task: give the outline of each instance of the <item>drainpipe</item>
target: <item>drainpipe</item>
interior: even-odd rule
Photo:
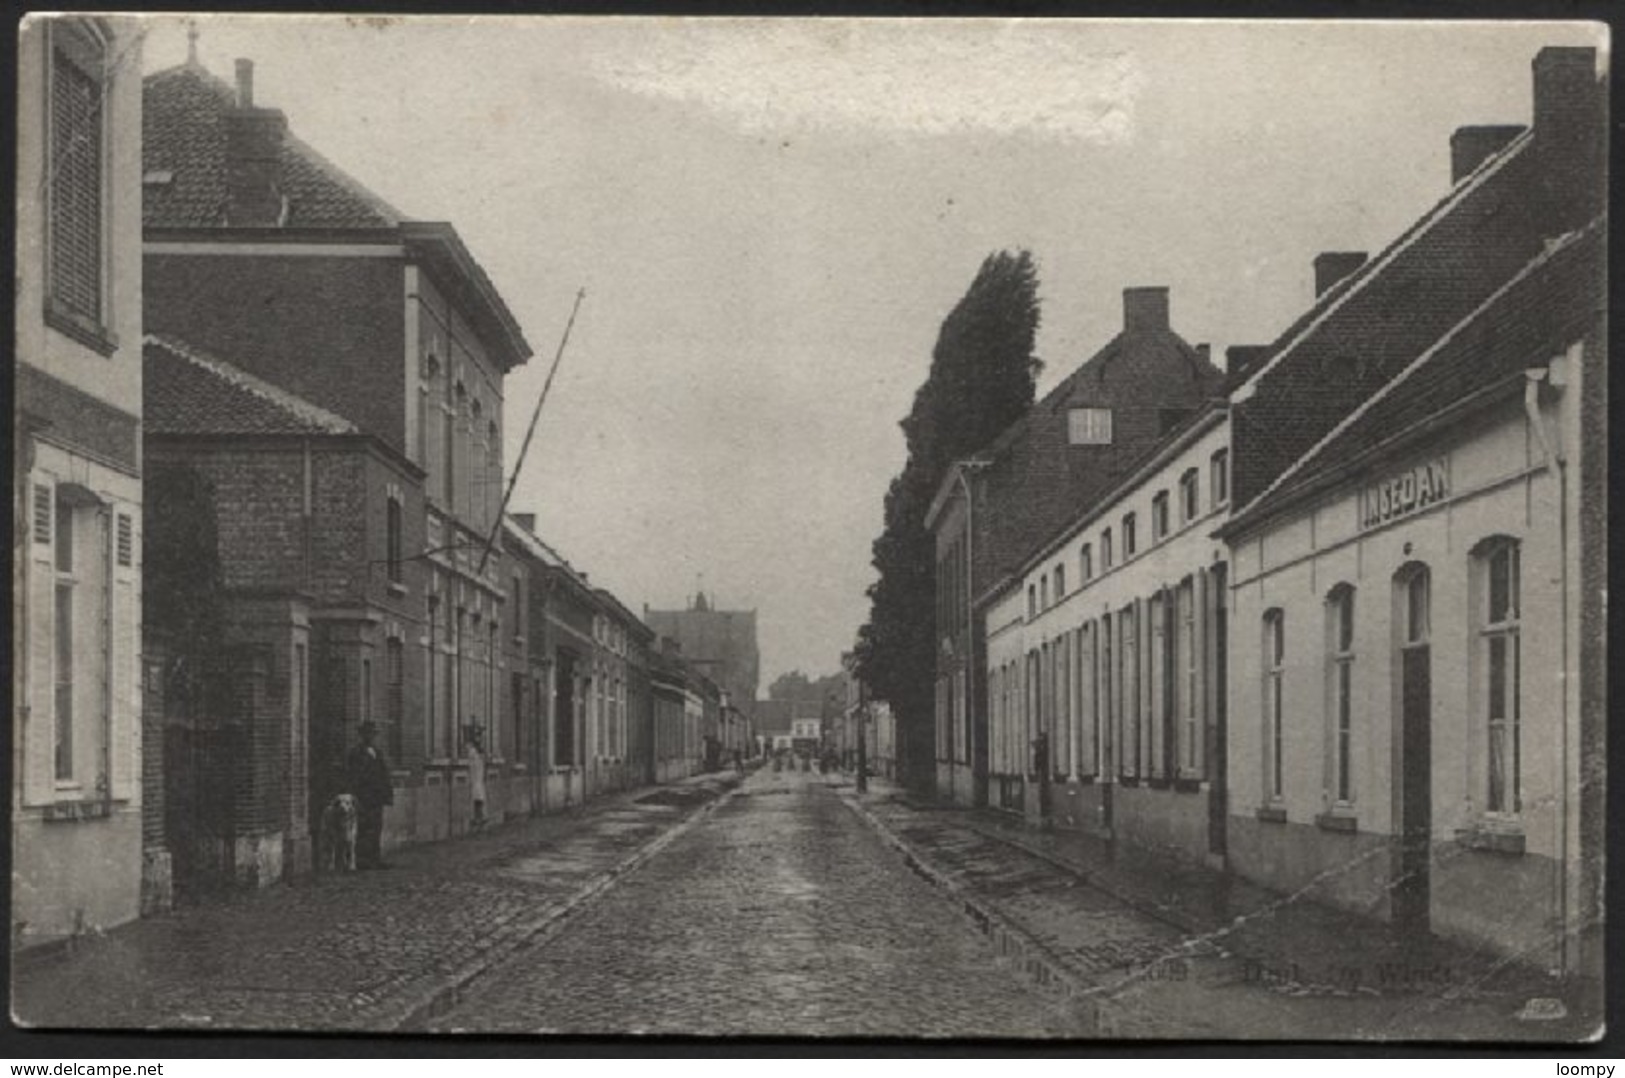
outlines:
[[[1560,700],[1560,738],[1561,784],[1566,784],[1569,776],[1569,613],[1568,504],[1566,461],[1550,436],[1539,408],[1538,389],[1542,381],[1556,382],[1549,367],[1526,369],[1524,404],[1528,421],[1540,444],[1549,474],[1557,480],[1559,503],[1558,529],[1559,533],[1560,668],[1564,680]],[[1568,924],[1569,824],[1569,790],[1558,801],[1559,850],[1556,887],[1557,921],[1559,928],[1557,954],[1559,974],[1567,974],[1569,966]]]

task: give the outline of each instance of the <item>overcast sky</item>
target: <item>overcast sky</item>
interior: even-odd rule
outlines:
[[[1169,285],[1174,326],[1191,343],[1266,343],[1312,300],[1311,258],[1320,250],[1378,250],[1448,189],[1448,135],[1460,124],[1530,122],[1530,59],[1543,44],[1601,44],[1598,29],[1570,24],[1222,23],[494,18],[381,20],[271,16],[200,19],[200,59],[228,82],[236,56],[256,60],[256,103],[285,109],[293,131],[410,216],[452,222],[500,289],[538,354],[506,387],[510,469],[578,286],[589,292],[510,508],[537,511],[542,534],[632,608],[683,606],[699,580],[723,607],[758,610],[763,688],[781,671],[831,672],[867,614],[870,542],[880,529],[883,491],[904,460],[899,421],[925,373],[939,324],[991,250],[1026,247],[1036,255],[1042,287],[1041,394],[1118,331],[1124,286]],[[144,56],[150,72],[186,58],[184,23],[153,18]]]

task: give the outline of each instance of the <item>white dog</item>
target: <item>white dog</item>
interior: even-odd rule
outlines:
[[[356,850],[358,823],[358,808],[356,800],[351,794],[341,793],[334,796],[323,809],[320,822],[320,864],[324,869],[352,872],[356,870]]]

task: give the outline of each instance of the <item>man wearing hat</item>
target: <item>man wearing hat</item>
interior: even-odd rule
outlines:
[[[347,772],[350,791],[357,801],[357,827],[356,858],[358,869],[388,868],[381,856],[381,834],[384,807],[393,803],[393,793],[389,767],[374,743],[378,727],[371,721],[364,721],[358,729],[360,741],[350,752],[347,761]]]

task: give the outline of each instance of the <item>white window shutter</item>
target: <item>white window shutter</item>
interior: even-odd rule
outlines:
[[[26,718],[19,741],[23,759],[23,781],[22,800],[25,805],[42,805],[54,802],[55,690],[55,572],[53,543],[47,542],[30,542],[26,604],[22,630],[27,634],[28,668]],[[49,483],[35,482],[36,514],[40,503],[39,493],[44,490],[45,518],[49,522],[54,508],[54,491]]]
[[[1212,705],[1213,685],[1213,657],[1209,651],[1210,584],[1208,570],[1202,569],[1195,574],[1195,586],[1193,590],[1193,660],[1197,665],[1195,712],[1197,718],[1193,751],[1195,778],[1206,778],[1206,733],[1212,726],[1216,708]]]
[[[113,595],[110,687],[112,696],[110,712],[111,717],[110,788],[112,798],[139,803],[142,713],[143,702],[140,673],[139,586],[131,579],[118,579],[111,590]]]

